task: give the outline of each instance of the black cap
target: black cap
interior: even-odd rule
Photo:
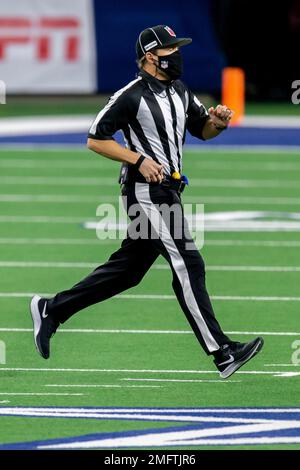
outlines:
[[[169,27],[165,25],[159,25],[145,29],[141,32],[136,43],[136,53],[139,60],[148,52],[155,49],[163,48],[171,46],[181,46],[189,44],[192,42],[192,38],[178,38],[173,30]]]

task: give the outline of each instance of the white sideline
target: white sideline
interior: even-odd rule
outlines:
[[[300,297],[276,296],[234,296],[216,295],[212,295],[211,299],[215,300],[228,301],[269,301],[280,301],[284,302],[293,301],[298,302],[300,301]],[[176,296],[172,295],[146,294],[123,294],[114,296],[115,299],[125,299],[123,300],[131,299],[142,300],[146,299],[157,300],[176,300]],[[28,298],[33,297],[37,293],[23,292],[0,292],[0,297],[9,298]],[[39,295],[46,297],[50,297],[54,295],[50,293],[42,293]]]
[[[58,329],[58,333],[71,333],[94,334],[168,334],[166,335],[175,334],[193,334],[192,330],[135,330],[113,329],[92,329],[76,328],[78,329],[70,328],[65,329],[63,328]],[[300,337],[300,332],[277,332],[255,331],[225,331],[226,334],[235,335],[253,335],[276,336],[295,336]],[[15,332],[19,333],[28,332],[32,333],[32,328],[19,328],[1,327],[0,332]],[[280,365],[284,365],[282,364],[275,364],[275,366]]]
[[[5,136],[40,134],[47,134],[73,132],[71,133],[82,132],[86,133],[96,117],[92,114],[80,114],[76,115],[58,115],[44,116],[46,115],[27,117],[11,117],[1,118],[1,130],[0,135]],[[300,118],[297,116],[282,116],[260,115],[246,115],[239,127],[264,128],[291,128],[300,129]]]
[[[17,117],[1,118],[0,136],[12,136],[49,134],[64,133],[68,132],[73,133],[84,132],[86,133],[94,118],[94,115],[82,115],[74,116],[70,115],[64,116],[56,115],[54,116]]]
[[[217,408],[218,413],[236,414],[245,413],[253,414],[270,413],[270,414],[277,413],[300,413],[300,407],[288,408],[268,408],[260,407],[262,408],[249,407],[245,408],[243,407],[239,408],[235,407],[236,408]],[[178,408],[174,407],[170,408],[161,407],[157,408],[145,407],[145,412],[150,413],[173,415],[179,413],[184,416],[185,415],[190,416],[191,413],[200,411],[201,415],[216,412],[216,408],[194,408],[196,407]],[[9,412],[15,411],[25,413],[29,412],[34,413],[44,412],[45,411],[44,407],[22,407],[13,408],[9,407],[5,410]],[[80,415],[84,415],[89,414],[89,410],[84,408],[72,407],[68,407],[66,408],[60,408],[59,412],[67,415],[71,415],[76,412]],[[98,413],[115,414],[120,414],[120,408],[116,408],[110,407],[109,409],[101,407],[97,407],[94,411]],[[122,413],[141,413],[141,408],[122,408]],[[57,410],[51,408],[46,411],[57,414]],[[258,418],[260,422],[264,422],[267,420],[263,418]],[[199,420],[203,420],[201,416]]]

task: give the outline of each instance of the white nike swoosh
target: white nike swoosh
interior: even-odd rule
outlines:
[[[48,313],[47,315],[45,314],[46,310],[47,302],[45,302],[42,314],[41,313],[42,318],[47,318],[48,317]]]
[[[233,361],[234,363],[234,359],[233,355],[230,354],[229,357],[229,359],[217,365],[219,365],[219,366],[232,363]]]

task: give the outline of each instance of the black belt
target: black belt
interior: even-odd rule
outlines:
[[[187,178],[185,182],[182,175],[181,179],[176,179],[166,174],[162,182],[152,182],[148,183],[141,173],[137,170],[132,167],[133,166],[123,165],[121,171],[119,182],[121,186],[125,185],[131,185],[137,182],[139,182],[154,185],[161,185],[166,188],[177,191],[179,193],[183,192],[187,184]]]
[[[179,193],[181,193],[184,191],[185,187],[188,184],[185,182],[180,180],[176,180],[168,176],[166,176],[163,180],[162,182],[151,182],[149,183],[145,181],[145,184],[148,184],[152,186],[161,186],[168,189],[173,190],[174,190]],[[131,180],[121,184],[121,188],[128,186],[133,185],[137,182],[141,182],[142,181],[135,180]]]

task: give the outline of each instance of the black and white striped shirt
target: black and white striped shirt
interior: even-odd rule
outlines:
[[[161,81],[142,70],[137,78],[115,93],[111,97],[106,105],[96,118],[89,131],[89,138],[103,140],[111,140],[116,131],[122,131],[127,148],[154,160],[164,166],[164,173],[170,175],[175,171],[181,173],[182,167],[182,149],[185,139],[186,128],[194,136],[202,139],[202,129],[208,117],[207,111],[197,98],[187,87],[184,83],[179,80],[168,82]],[[130,169],[131,165],[124,164],[123,171],[126,167]],[[138,177],[143,179],[142,175],[138,172]]]

